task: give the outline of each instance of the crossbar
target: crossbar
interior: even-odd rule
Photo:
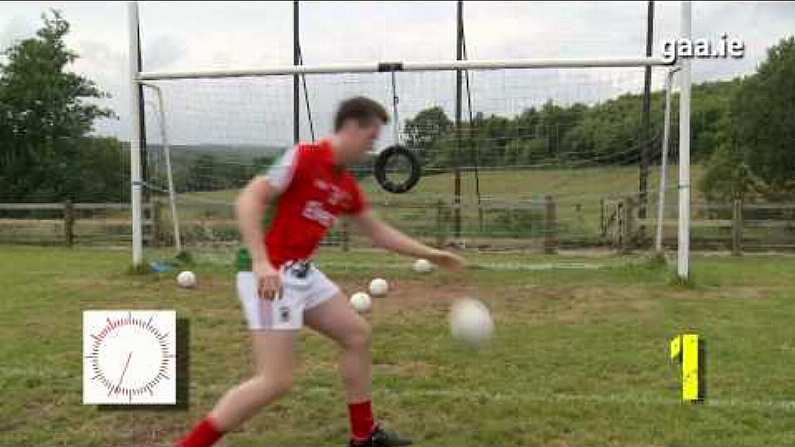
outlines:
[[[649,57],[625,57],[619,58],[553,59],[476,60],[457,60],[430,62],[378,62],[345,64],[282,66],[231,70],[227,69],[217,70],[187,71],[139,72],[137,78],[137,82],[146,81],[184,79],[275,76],[282,75],[360,73],[391,72],[471,70],[521,69],[560,68],[600,68],[623,67],[667,66],[672,64],[661,58]]]

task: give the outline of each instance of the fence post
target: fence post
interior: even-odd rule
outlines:
[[[558,243],[557,233],[556,210],[556,203],[551,195],[547,195],[545,198],[545,223],[544,227],[545,231],[544,248],[545,254],[556,254]]]
[[[344,219],[342,224],[341,235],[341,247],[343,252],[349,252],[349,223],[348,219]]]
[[[440,198],[437,202],[436,233],[436,245],[440,248],[444,247],[445,241],[445,235],[446,227],[445,229],[444,208],[444,202]]]
[[[160,243],[163,238],[161,233],[162,227],[160,220],[161,214],[161,209],[162,203],[156,199],[150,203],[150,216],[152,227],[152,246],[160,246]]]
[[[74,222],[75,218],[74,213],[74,208],[73,204],[71,200],[66,200],[63,205],[64,225],[64,230],[65,242],[68,247],[72,247],[74,242]]]
[[[743,233],[742,199],[734,199],[733,206],[732,237],[732,255],[739,256],[742,254],[742,231]]]
[[[478,214],[479,232],[479,236],[483,238],[484,228],[484,220],[483,205],[479,197],[478,199],[477,205],[478,209]]]
[[[575,206],[576,217],[578,226],[577,231],[583,231],[584,225],[585,227],[585,222],[582,213],[582,207],[581,203],[577,203]]]
[[[635,212],[640,202],[636,198],[630,197],[627,200],[627,205],[625,208],[625,237],[624,252],[627,253],[629,252],[638,245],[642,234],[636,232],[635,223]]]
[[[607,224],[605,220],[605,202],[604,198],[600,198],[600,228],[602,237],[606,237],[607,228]]]
[[[623,252],[624,250],[626,231],[625,227],[626,227],[625,203],[623,199],[616,202],[616,229],[614,239],[614,244],[619,252]]]

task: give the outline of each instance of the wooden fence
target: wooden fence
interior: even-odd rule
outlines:
[[[453,232],[453,218],[456,206],[444,200],[425,202],[390,201],[375,201],[370,204],[382,217],[427,242],[441,247],[450,244],[461,244],[463,240],[473,244],[492,244],[498,239],[508,244],[531,241],[547,253],[555,253],[558,248],[557,204],[551,196],[542,201],[507,202],[494,200],[485,200],[478,205],[462,204],[457,207],[468,219],[466,231],[459,239]],[[58,244],[69,246],[88,243],[129,243],[131,237],[129,213],[131,207],[126,203],[26,203],[0,204],[0,243]],[[229,206],[223,208],[203,206],[200,210],[182,209],[185,215],[180,221],[183,242],[189,246],[193,243],[236,243],[239,239],[237,223]],[[155,246],[172,244],[171,224],[163,202],[155,201],[144,205],[144,243]],[[347,223],[344,219],[342,224],[331,230],[323,241],[324,245],[340,246],[344,251],[353,245],[367,244],[352,234]]]
[[[549,254],[556,253],[559,247],[557,205],[553,197],[547,196],[543,201],[529,200],[516,202],[492,200],[485,200],[478,204],[471,203],[457,204],[442,200],[428,202],[376,201],[369,203],[381,217],[426,242],[437,247],[456,246],[494,247],[498,245],[507,246],[530,245],[540,249]],[[331,232],[329,240],[339,239],[344,250],[351,245],[353,239],[346,224],[342,224],[338,234]],[[456,237],[454,230],[454,220],[457,209],[467,223],[460,237]],[[495,223],[494,213],[499,215],[500,221]],[[357,244],[366,244],[365,240],[357,240]],[[528,223],[533,225],[523,228]]]
[[[484,248],[534,248],[550,254],[564,248],[607,246],[622,252],[652,247],[656,220],[653,215],[646,219],[637,218],[637,203],[632,197],[621,199],[604,199],[594,204],[569,202],[548,196],[540,200],[509,201],[492,200],[456,205],[445,200],[417,201],[395,200],[375,201],[370,204],[383,217],[414,236],[439,247],[463,244]],[[26,203],[0,204],[0,243],[58,244],[68,246],[93,243],[127,245],[131,238],[129,204],[125,203]],[[751,204],[738,201],[730,204],[692,203],[691,242],[692,249],[730,249],[735,255],[750,250],[795,250],[795,203]],[[187,246],[206,243],[237,244],[239,236],[231,205],[223,208],[192,210],[183,208],[181,223],[183,243]],[[172,231],[165,203],[155,201],[144,204],[144,242],[149,246],[173,245]],[[354,235],[345,220],[331,231],[322,243],[339,247],[343,250],[369,243]],[[668,212],[664,221],[664,245],[675,248],[677,221],[674,212]],[[457,208],[465,220],[460,239],[454,232],[453,217]]]
[[[736,200],[731,203],[691,203],[691,247],[695,249],[727,249],[736,255],[749,250],[755,251],[764,250],[784,251],[795,250],[795,203],[745,203],[741,200]],[[602,214],[601,230],[608,244],[621,251],[628,251],[634,248],[647,248],[651,243],[657,223],[656,217],[643,219],[637,218],[637,202],[631,198],[602,201]],[[676,247],[677,241],[678,219],[665,216],[663,220],[663,246]]]
[[[131,240],[131,228],[129,216],[130,203],[74,203],[67,201],[60,203],[0,203],[0,212],[4,217],[0,218],[0,242],[9,243],[53,244],[70,246],[80,243],[105,243],[127,241]],[[159,221],[156,207],[150,204],[145,204],[143,225],[145,229],[144,240],[150,242],[154,234],[158,233],[157,225]],[[15,217],[7,217],[15,214]]]

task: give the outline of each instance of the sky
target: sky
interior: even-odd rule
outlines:
[[[468,57],[472,59],[603,57],[643,56],[645,48],[647,2],[468,2],[463,3]],[[179,2],[143,2],[139,4],[144,71],[244,68],[292,64],[292,2]],[[448,60],[455,59],[456,2],[301,2],[300,36],[305,64],[316,64],[394,60],[413,61]],[[180,143],[290,144],[292,136],[292,78],[276,78],[161,82],[169,140]],[[41,23],[40,15],[50,8],[60,9],[72,27],[66,43],[81,56],[70,68],[94,81],[112,97],[100,102],[115,111],[119,119],[97,121],[94,132],[126,139],[130,136],[127,2],[0,2],[0,49],[33,35]],[[590,69],[586,70],[522,70],[472,73],[470,84],[473,110],[508,115],[550,99],[562,103],[599,101],[627,91],[639,92],[643,81],[642,69]],[[724,32],[745,42],[745,57],[693,61],[693,81],[724,79],[752,73],[765,56],[765,49],[784,37],[795,34],[795,2],[693,2],[693,37],[718,41]],[[329,131],[334,106],[344,97],[356,94],[370,95],[392,107],[390,74],[307,76],[310,105],[317,134]],[[398,113],[401,121],[427,106],[440,105],[451,115],[455,98],[454,73],[397,73]],[[680,29],[680,1],[655,3],[654,54],[659,57],[663,41],[677,37]],[[146,90],[148,138],[159,139],[156,98],[151,90]],[[653,89],[662,87],[663,70],[654,70]],[[302,113],[302,136],[308,137],[307,119]],[[383,140],[392,140],[389,131]]]

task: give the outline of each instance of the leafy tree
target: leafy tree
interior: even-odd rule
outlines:
[[[71,27],[58,11],[53,10],[50,15],[42,15],[44,25],[33,38],[24,39],[3,52],[7,61],[0,66],[0,188],[10,197],[20,199],[32,197],[49,200],[59,200],[77,196],[95,186],[93,177],[78,170],[81,163],[83,144],[96,119],[115,116],[111,111],[85,100],[108,98],[91,80],[65,70],[79,56],[65,46],[64,38]]]
[[[764,187],[762,182],[752,174],[748,164],[743,161],[742,155],[737,149],[735,145],[725,144],[714,152],[709,161],[708,168],[700,181],[699,187],[704,193],[708,200],[713,201],[725,202],[735,199],[742,199],[751,193],[762,191]]]
[[[130,182],[129,149],[117,139],[112,137],[84,137],[76,140],[79,147],[75,152],[80,154],[68,168],[72,174],[66,177],[73,183],[65,185],[61,193],[64,197],[73,191],[80,191],[75,200],[94,202],[110,201],[115,202],[128,202],[130,194]]]
[[[433,107],[420,112],[412,119],[406,120],[404,130],[406,138],[406,143],[408,147],[419,151],[421,159],[427,163],[433,163],[433,160],[437,153],[432,150],[440,138],[449,134],[454,129],[454,124],[446,115],[444,111],[441,107]]]
[[[731,126],[736,143],[750,169],[775,190],[786,189],[795,190],[795,49],[795,37],[788,37],[767,50],[767,59],[760,65],[756,74],[743,80],[731,102]]]
[[[708,132],[718,143],[719,149],[710,157],[705,174],[699,186],[710,200],[727,200],[744,197],[756,193],[772,198],[780,192],[795,189],[795,122],[792,118],[795,113],[795,38],[791,37],[768,49],[768,57],[760,66],[757,73],[744,79],[726,83],[731,90],[728,113],[716,115],[710,120],[715,133]],[[700,108],[709,110],[700,100]]]
[[[471,165],[477,156],[480,166],[500,166],[538,163],[579,166],[637,164],[644,145],[650,144],[658,151],[662,133],[664,91],[655,91],[651,98],[652,141],[645,141],[641,126],[641,94],[626,94],[595,104],[563,105],[548,101],[539,107],[531,107],[512,117],[477,112],[471,124],[464,122],[462,144],[458,149],[453,124],[439,107],[424,110],[407,122],[408,141],[426,151],[426,163],[438,168],[448,168],[458,165]],[[769,50],[767,59],[759,68],[758,73],[744,80],[711,81],[693,85],[691,108],[691,154],[694,163],[704,162],[714,167],[702,184],[708,196],[726,198],[764,189],[768,196],[776,191],[795,190],[795,122],[791,119],[795,114],[795,38],[788,38]],[[678,128],[674,125],[671,129],[671,141],[676,141]],[[676,114],[678,95],[674,94],[672,108]]]
[[[701,84],[692,89],[691,110],[691,133],[692,137],[691,148],[693,162],[698,162],[708,160],[721,144],[726,142],[727,135],[723,131],[729,117],[729,108],[731,99],[740,83],[739,79],[728,81],[714,81]]]

